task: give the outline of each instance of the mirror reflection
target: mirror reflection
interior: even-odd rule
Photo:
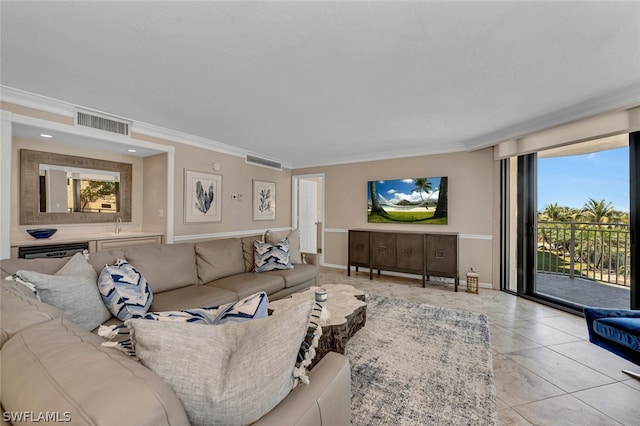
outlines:
[[[20,149],[20,225],[43,225],[80,223],[84,224],[112,222],[118,218],[125,222],[130,222],[132,217],[132,164],[101,159],[75,156],[58,153]]]
[[[45,213],[116,213],[120,211],[120,172],[114,171],[89,169],[58,165],[53,164],[39,163],[40,212]]]

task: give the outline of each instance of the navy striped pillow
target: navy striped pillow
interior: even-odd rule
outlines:
[[[265,272],[273,270],[285,270],[294,268],[290,261],[289,248],[289,239],[284,239],[284,240],[275,244],[271,244],[259,241],[254,241],[254,272]]]

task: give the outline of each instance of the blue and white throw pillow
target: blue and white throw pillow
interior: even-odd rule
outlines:
[[[265,292],[259,292],[238,301],[224,305],[190,309],[177,311],[151,312],[141,315],[135,315],[129,319],[142,319],[160,321],[169,321],[186,322],[210,325],[217,325],[229,322],[242,322],[253,319],[266,318],[268,314],[268,307],[269,301]],[[135,349],[130,337],[130,330],[125,322],[124,324],[108,326],[100,326],[98,334],[111,341],[103,343],[103,346],[116,347],[126,352],[131,356],[135,356]],[[113,341],[116,337],[119,341]]]
[[[129,263],[125,260],[121,259],[117,259],[114,265],[105,265],[98,279],[98,287],[104,303],[109,309],[119,320],[124,321],[128,319],[146,314],[150,306],[153,299],[153,295],[146,279]]]
[[[274,270],[285,270],[294,268],[290,261],[289,248],[289,240],[285,238],[284,240],[275,244],[271,244],[259,241],[254,241],[254,272],[264,272]]]
[[[328,310],[321,303],[315,302],[311,312],[308,324],[307,331],[299,349],[293,373],[294,380],[294,386],[301,382],[305,384],[309,384],[307,368],[312,362],[316,355],[316,350],[322,335],[322,327],[325,326],[329,316]]]

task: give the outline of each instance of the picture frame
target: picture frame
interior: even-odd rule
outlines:
[[[214,174],[199,172],[185,169],[184,180],[184,223],[212,222],[217,222],[221,221],[222,188],[222,176]]]
[[[262,181],[258,180],[253,180],[253,221],[264,220],[275,220],[276,216],[276,186],[275,182]]]

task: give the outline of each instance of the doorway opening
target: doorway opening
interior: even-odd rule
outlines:
[[[638,163],[640,131],[560,147],[501,160],[502,215],[501,220],[501,248],[502,252],[501,289],[580,314],[585,306],[637,309],[637,251],[633,236],[637,228],[638,196],[637,192],[638,174],[635,170]]]
[[[292,229],[299,229],[300,233],[300,248],[301,252],[314,253],[318,254],[320,266],[324,263],[324,255],[323,251],[324,243],[324,174],[292,175]]]
[[[536,265],[535,294],[579,306],[595,306],[628,310],[630,301],[630,268],[631,264],[629,210],[629,146],[627,133],[610,137],[542,151],[537,155],[537,188]]]

